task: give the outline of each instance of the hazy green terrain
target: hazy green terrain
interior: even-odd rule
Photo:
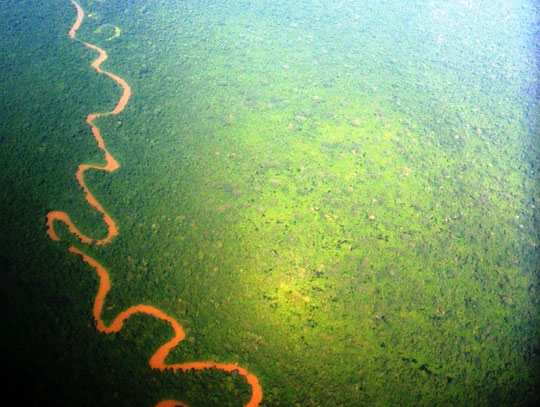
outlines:
[[[112,289],[105,303],[106,321],[133,304],[152,304],[180,321],[188,336],[170,355],[169,362],[213,360],[240,364],[258,377],[264,392],[263,406],[530,406],[540,399],[533,389],[540,383],[538,221],[538,43],[539,13],[532,0],[437,1],[318,1],[80,0],[87,14],[77,37],[106,49],[110,58],[102,67],[124,78],[132,86],[132,99],[120,115],[97,120],[103,137],[122,167],[114,173],[87,172],[86,182],[119,226],[119,237],[109,246],[85,248],[59,224],[63,242],[52,242],[45,233],[45,214],[51,210],[65,210],[84,232],[94,237],[107,234],[99,214],[87,204],[74,176],[78,163],[104,163],[85,120],[87,113],[109,111],[120,97],[120,86],[89,68],[95,54],[67,36],[77,13],[69,0],[1,0],[0,11],[0,228],[1,289],[0,352],[5,370],[29,391],[19,395],[67,406],[149,406],[171,397],[193,406],[242,406],[250,397],[249,388],[241,377],[214,371],[172,375],[149,370],[148,359],[173,333],[166,324],[144,316],[133,317],[119,334],[106,336],[95,330],[91,312],[98,281],[92,269],[65,250],[72,243],[100,261],[111,273]]]

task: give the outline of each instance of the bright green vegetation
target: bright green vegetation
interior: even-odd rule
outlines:
[[[146,0],[86,2],[80,2],[88,14],[77,36],[105,48],[111,57],[102,67],[123,77],[132,87],[133,97],[122,115],[98,120],[107,145],[122,166],[116,173],[88,173],[88,184],[119,225],[120,237],[110,246],[83,249],[108,267],[114,284],[105,308],[106,320],[136,302],[155,305],[179,320],[189,336],[171,355],[169,362],[212,360],[237,363],[257,375],[264,389],[263,406],[529,406],[540,400],[533,390],[539,380],[538,175],[538,47],[538,10],[527,0],[462,2],[386,1],[265,1],[222,2]],[[78,162],[103,162],[83,118],[90,112],[111,110],[119,95],[119,88],[89,68],[94,54],[66,37],[76,12],[67,0],[17,2],[4,0],[0,8],[0,156],[2,251],[2,355],[17,382],[24,382],[38,399],[49,398],[64,405],[112,405],[149,406],[165,398],[176,398],[193,406],[242,405],[249,397],[249,389],[240,377],[211,371],[173,376],[148,370],[148,357],[171,335],[165,324],[146,317],[135,317],[119,335],[105,336],[94,330],[90,313],[98,280],[87,266],[64,250],[76,241],[64,230],[62,243],[50,242],[43,229],[47,210],[66,210],[82,229],[95,237],[106,232],[102,222],[86,203],[73,177]]]

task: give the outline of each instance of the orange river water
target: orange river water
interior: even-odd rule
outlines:
[[[214,361],[192,362],[171,364],[165,363],[171,349],[178,345],[186,337],[181,325],[174,319],[156,307],[141,304],[130,307],[116,316],[110,325],[106,325],[101,318],[101,314],[106,296],[110,288],[110,277],[106,269],[97,261],[72,245],[68,251],[78,255],[90,266],[94,269],[99,278],[99,286],[93,308],[93,315],[98,330],[106,334],[119,332],[122,328],[125,321],[134,314],[146,314],[167,322],[174,332],[174,337],[160,347],[151,357],[149,361],[151,369],[181,371],[215,369],[227,372],[235,372],[245,378],[252,390],[251,399],[247,402],[246,407],[257,407],[262,400],[262,389],[256,376],[250,373],[246,369],[234,364],[219,363]],[[83,174],[89,169],[111,172],[119,168],[119,164],[107,149],[95,120],[103,116],[116,115],[122,112],[126,106],[131,96],[131,89],[126,81],[114,74],[99,68],[108,57],[107,53],[102,49],[92,44],[81,41],[75,36],[84,19],[84,10],[75,0],[71,0],[77,11],[76,20],[69,32],[69,37],[98,53],[98,58],[93,61],[91,65],[98,73],[108,76],[120,85],[123,91],[122,95],[113,110],[107,112],[89,114],[86,119],[99,148],[104,152],[106,165],[102,166],[86,164],[80,164],[76,172],[75,176],[85,195],[87,202],[94,208],[101,213],[108,230],[107,234],[104,238],[98,239],[91,238],[80,231],[74,224],[67,213],[60,211],[52,211],[47,214],[47,233],[52,240],[59,241],[60,239],[54,228],[55,220],[64,223],[70,232],[78,237],[81,242],[85,244],[104,245],[110,243],[119,232],[115,222],[102,206],[86,185]],[[155,407],[171,407],[175,406],[188,407],[184,403],[174,400],[165,400],[158,403]]]

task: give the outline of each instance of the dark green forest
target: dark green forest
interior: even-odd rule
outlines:
[[[69,0],[2,0],[0,7],[0,306],[0,356],[8,377],[4,394],[26,403],[77,406],[153,406],[163,399],[177,399],[192,407],[244,405],[251,398],[250,387],[240,375],[211,370],[172,374],[149,369],[148,358],[173,335],[167,323],[142,315],[132,317],[118,334],[98,333],[91,313],[99,281],[93,269],[66,249],[74,245],[99,261],[110,272],[112,288],[106,299],[103,317],[107,322],[133,304],[148,304],[162,310],[182,324],[187,336],[169,355],[170,363],[208,360],[238,364],[257,376],[264,392],[262,406],[532,406],[540,403],[539,255],[538,55],[539,11],[533,0],[423,1],[250,0],[219,2],[200,0],[80,0],[86,16],[76,36],[107,51],[109,58],[102,67],[129,82],[133,95],[122,114],[96,119],[108,149],[122,166],[115,172],[89,171],[84,175],[89,188],[117,224],[120,233],[109,246],[85,246],[59,222],[60,243],[48,238],[45,225],[47,212],[64,210],[85,234],[99,238],[108,232],[100,214],[88,204],[74,174],[80,163],[103,165],[105,160],[84,120],[89,113],[111,111],[121,94],[119,85],[90,67],[97,54],[67,36],[77,12]]]

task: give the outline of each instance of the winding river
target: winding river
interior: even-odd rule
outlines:
[[[146,314],[167,322],[174,332],[173,338],[159,347],[149,360],[149,364],[152,369],[180,371],[215,369],[227,372],[235,372],[244,377],[251,387],[252,391],[251,399],[247,402],[246,407],[257,407],[262,400],[262,389],[256,376],[250,373],[246,369],[235,364],[218,363],[213,361],[192,362],[169,364],[165,362],[170,351],[186,337],[182,327],[176,320],[159,309],[153,306],[141,304],[130,307],[117,315],[109,325],[104,324],[101,314],[107,294],[110,289],[110,279],[108,271],[96,260],[74,246],[70,246],[68,252],[81,256],[82,260],[94,269],[99,278],[99,286],[93,308],[93,316],[98,330],[106,334],[119,332],[122,328],[125,321],[135,314]],[[80,164],[76,172],[75,176],[85,195],[86,201],[94,208],[101,213],[108,230],[107,234],[104,238],[98,239],[86,235],[77,228],[66,212],[58,211],[52,211],[47,214],[47,233],[51,239],[57,241],[61,240],[54,228],[55,222],[61,222],[66,225],[71,234],[75,235],[83,244],[98,246],[108,244],[118,235],[118,229],[116,223],[99,202],[85,183],[84,177],[85,171],[94,170],[113,172],[121,166],[107,149],[100,131],[95,121],[101,117],[120,114],[128,103],[131,96],[131,88],[125,80],[110,72],[103,70],[100,66],[108,57],[106,51],[95,45],[79,40],[76,34],[84,19],[84,10],[75,0],[71,0],[77,11],[76,20],[69,32],[69,37],[88,48],[97,52],[99,56],[92,62],[91,67],[99,73],[107,76],[119,84],[122,89],[122,94],[115,107],[111,111],[100,113],[91,113],[86,118],[86,122],[90,127],[99,148],[103,151],[106,164],[102,166],[87,164]],[[155,405],[159,407],[171,407],[175,406],[188,407],[184,403],[174,400],[164,400]]]

